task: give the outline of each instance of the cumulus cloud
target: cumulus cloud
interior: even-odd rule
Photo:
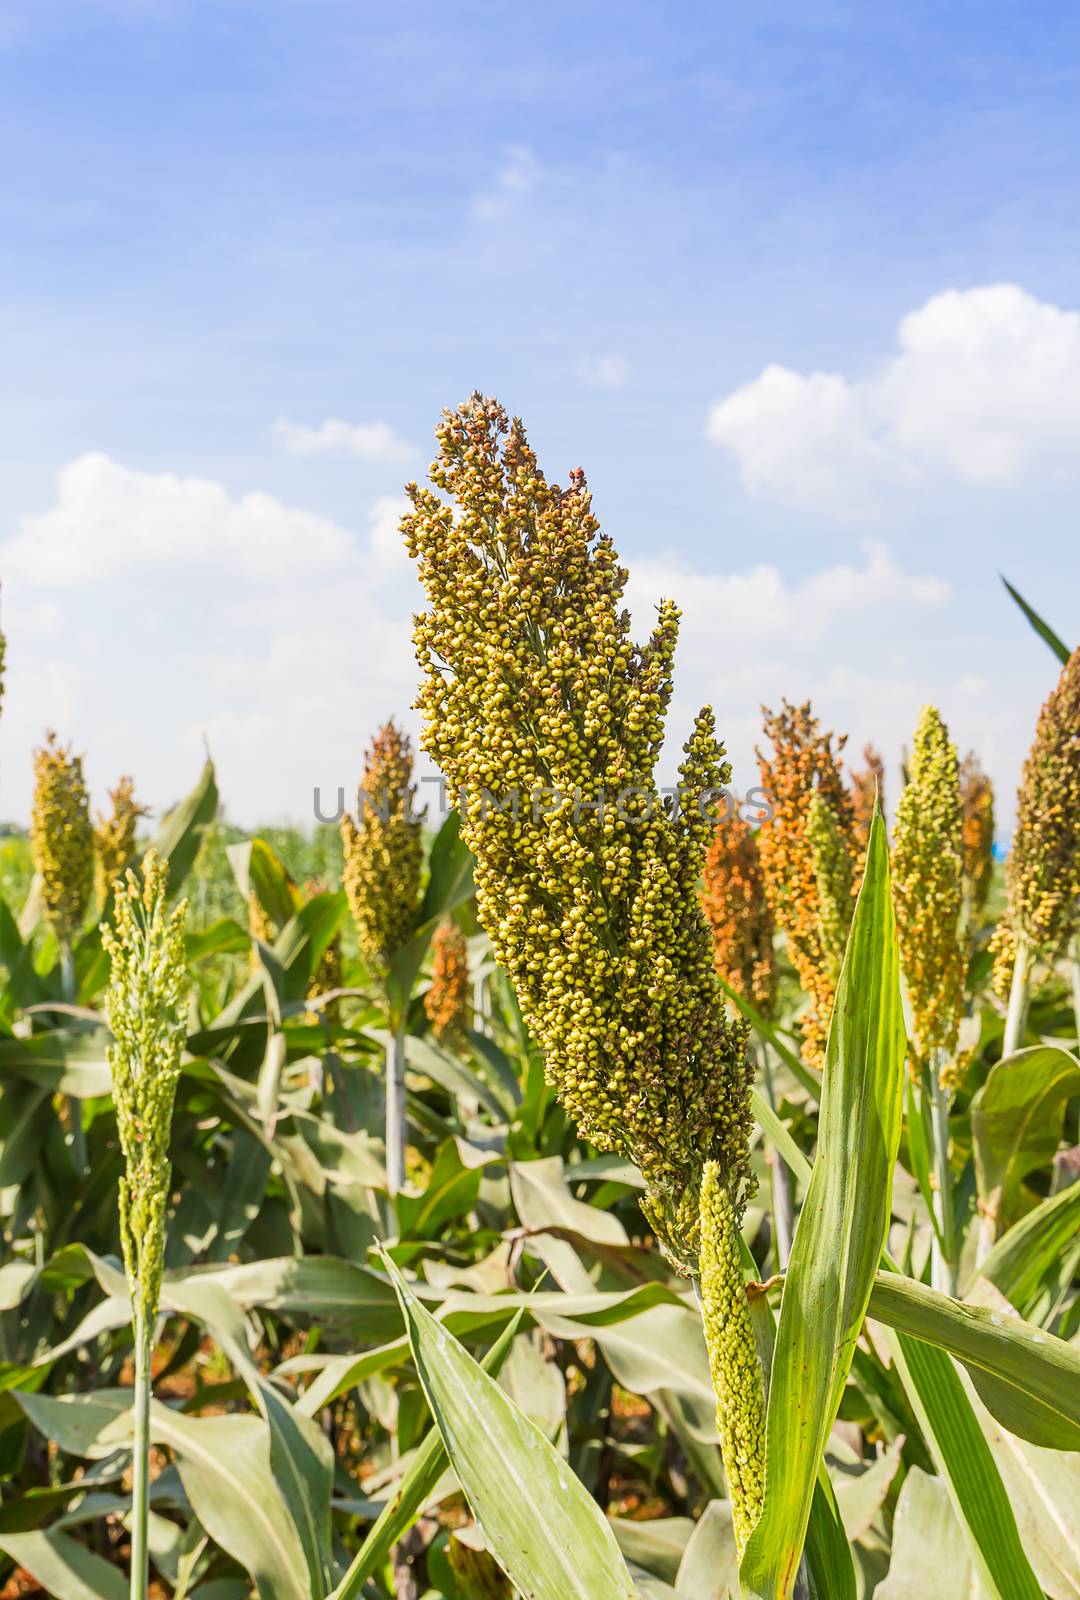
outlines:
[[[74,460],[60,472],[53,506],[23,520],[1,548],[9,674],[5,701],[2,815],[25,817],[29,802],[30,751],[50,725],[85,751],[97,796],[123,771],[133,771],[144,797],[160,810],[191,786],[208,738],[231,813],[251,823],[281,815],[310,818],[314,784],[351,786],[359,774],[363,743],[377,724],[407,709],[416,689],[408,626],[416,588],[395,535],[401,502],[376,500],[358,532],[263,492],[236,494],[214,480],[139,471],[100,454]]]
[[[275,435],[289,453],[300,456],[334,452],[356,456],[362,459],[386,462],[400,462],[411,458],[412,450],[405,440],[385,421],[355,424],[336,418],[329,418],[314,426],[299,424],[281,417],[275,424]]]
[[[800,373],[776,364],[711,407],[707,437],[732,453],[749,492],[811,510],[856,517],[881,506],[889,494],[938,474],[974,485],[1016,482],[1029,467],[1044,470],[1074,463],[1080,440],[1080,313],[1042,302],[1016,285],[1003,284],[939,293],[900,321],[897,350],[869,377],[852,379],[836,373]]]
[[[599,389],[616,390],[626,386],[630,376],[630,367],[625,357],[615,354],[603,355],[583,358],[578,364],[578,376],[586,386]]]

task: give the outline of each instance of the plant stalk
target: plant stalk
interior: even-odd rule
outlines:
[[[935,1232],[932,1244],[932,1282],[935,1289],[954,1297],[957,1291],[958,1269],[958,1253],[949,1159],[951,1093],[942,1085],[942,1072],[947,1059],[944,1051],[936,1051],[932,1056],[928,1071],[932,1107],[933,1149],[936,1183],[934,1208],[940,1236]]]
[[[81,1102],[75,1096],[65,1095],[64,1100],[72,1143],[72,1157],[77,1172],[81,1177],[87,1172],[88,1166]],[[76,997],[76,981],[73,951],[69,941],[65,939],[60,942],[59,955],[61,974],[61,997],[66,1004],[73,1004]]]
[[[1070,963],[1075,1025],[1077,1037],[1077,1047],[1080,1051],[1080,933],[1073,940]]]
[[[405,1027],[403,1023],[394,1030],[387,1055],[385,1132],[387,1185],[389,1193],[393,1196],[398,1194],[404,1186],[405,1175],[406,1124],[405,1057]]]
[[[1028,997],[1028,985],[1031,967],[1031,953],[1026,942],[1022,937],[1018,937],[1002,1047],[1002,1058],[1008,1057],[1018,1049],[1022,1040],[1027,1011]]]
[[[152,1319],[147,1317],[144,1307],[136,1310],[135,1329],[135,1371],[130,1592],[131,1600],[146,1600],[149,1573],[148,1554],[148,1527]]]

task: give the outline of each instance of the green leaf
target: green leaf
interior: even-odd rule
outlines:
[[[787,1600],[798,1569],[824,1447],[837,1412],[889,1224],[892,1174],[900,1138],[905,1042],[899,985],[898,960],[884,823],[875,810],[866,866],[838,988],[823,1073],[818,1153],[799,1220],[783,1294],[770,1385],[767,1418],[767,1467],[764,1506],[742,1557],[741,1578],[748,1593],[762,1600]]]
[[[997,1242],[979,1268],[981,1275],[995,1285],[1023,1315],[1036,1295],[1044,1275],[1059,1261],[1062,1251],[1076,1240],[1080,1230],[1080,1183],[1073,1184],[1045,1200],[1007,1231]]]
[[[394,1495],[372,1526],[345,1576],[329,1600],[353,1600],[367,1580],[384,1561],[391,1548],[413,1523],[447,1467],[446,1449],[438,1428],[432,1426],[417,1450]],[[493,1378],[497,1376],[509,1353],[521,1321],[520,1311],[504,1329],[483,1360],[483,1370]]]
[[[436,1319],[422,1307],[391,1263],[387,1261],[406,1321],[417,1371],[452,1464],[490,1550],[526,1600],[633,1600],[634,1588],[609,1522],[554,1448]]]
[[[1012,1508],[989,1448],[954,1367],[944,1352],[901,1333],[891,1332],[888,1337],[891,1352],[936,1467],[946,1483],[953,1508],[967,1534],[968,1551],[992,1600],[1042,1600],[1042,1591],[1024,1555]]]
[[[152,843],[155,850],[169,865],[169,886],[172,896],[178,893],[194,862],[206,829],[215,819],[218,806],[218,794],[213,763],[208,756],[195,788],[166,817]]]
[[[994,1416],[1013,1432],[1035,1444],[1063,1450],[1080,1450],[1080,1351],[1062,1339],[1027,1324],[1017,1317],[955,1300],[902,1275],[885,1272],[877,1274],[870,1303],[870,1314],[899,1332],[946,1350],[964,1363],[979,1394]]]
[[[983,1212],[1000,1224],[1020,1211],[1020,1186],[1026,1175],[1051,1163],[1060,1143],[1065,1108],[1070,1098],[1080,1093],[1080,1060],[1061,1047],[1041,1045],[1016,1052],[995,1065],[971,1102],[971,1123],[977,1182]]]
[[[118,1569],[67,1534],[52,1528],[15,1534],[0,1534],[0,1548],[37,1581],[52,1600],[127,1600],[129,1586]]]
[[[226,854],[241,894],[246,903],[253,894],[278,932],[284,928],[303,903],[300,894],[279,857],[263,839],[256,838],[228,846]]]
[[[737,1594],[738,1578],[738,1563],[730,1507],[727,1501],[711,1500],[696,1524],[687,1544],[676,1576],[675,1587],[679,1592],[694,1596],[699,1600],[727,1600],[728,1594]]]
[[[999,574],[1006,589],[1023,613],[1033,628],[1050,648],[1062,664],[1066,664],[1070,658],[1070,652],[1068,648],[1045,621],[1033,609],[1003,575]]]
[[[891,1560],[888,1578],[874,1590],[875,1600],[982,1600],[978,1580],[944,1481],[912,1466],[904,1480],[894,1516]]]

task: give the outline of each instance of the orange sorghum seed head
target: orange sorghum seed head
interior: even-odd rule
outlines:
[[[450,920],[437,927],[432,943],[432,973],[431,984],[424,997],[424,1007],[437,1041],[451,1048],[462,1046],[471,1020],[471,993],[466,940],[460,929]]]
[[[994,795],[991,779],[983,770],[976,754],[970,751],[961,765],[960,778],[963,807],[963,852],[965,885],[971,914],[976,917],[985,907],[993,877]]]
[[[734,810],[721,821],[708,848],[703,867],[702,905],[712,934],[714,959],[718,973],[733,989],[768,1017],[775,1001],[778,975],[774,949],[774,920],[766,897],[754,829]]]
[[[801,1019],[805,1056],[812,1065],[821,1067],[835,993],[837,973],[833,956],[822,938],[822,903],[818,885],[820,849],[817,860],[808,828],[811,801],[816,793],[828,805],[840,846],[854,861],[856,848],[852,805],[839,764],[846,737],[823,732],[808,703],[796,707],[784,700],[778,713],[764,709],[764,731],[774,747],[770,756],[758,751],[763,784],[772,808],[759,829],[758,840],[767,894],[777,923],[785,935],[789,955],[809,1004]]]

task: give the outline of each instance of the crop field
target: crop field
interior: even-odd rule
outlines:
[[[139,801],[137,747],[108,795],[88,795],[79,748],[42,730],[30,831],[0,838],[0,1600],[513,1600],[1080,1600],[1080,658],[1015,594],[1014,627],[1043,635],[1046,691],[1017,796],[994,793],[979,753],[960,750],[934,704],[911,727],[900,791],[885,794],[882,756],[852,749],[804,703],[763,707],[756,773],[730,773],[721,703],[682,727],[668,711],[678,656],[679,595],[659,596],[652,637],[632,637],[624,571],[581,470],[549,479],[521,423],[479,393],[442,415],[430,477],[410,486],[400,534],[416,579],[414,643],[422,751],[406,735],[406,704],[350,758],[358,788],[339,823],[249,833],[228,825],[209,758],[180,805],[152,820]],[[446,778],[447,807],[421,807],[422,761]]]

